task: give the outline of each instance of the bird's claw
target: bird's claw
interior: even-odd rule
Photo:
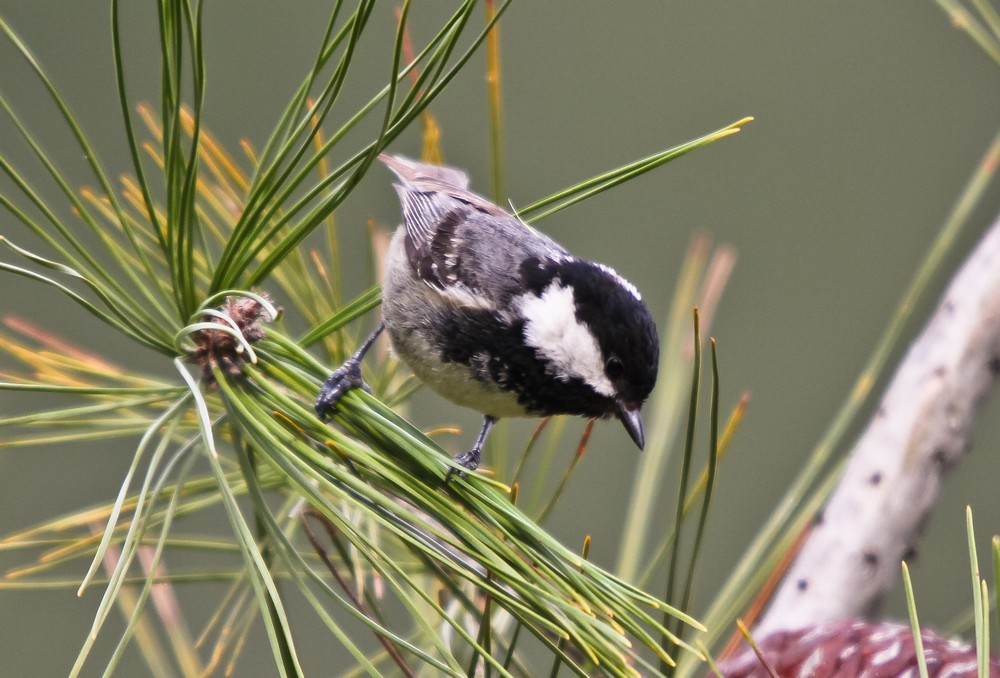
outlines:
[[[470,472],[474,471],[478,468],[480,461],[480,451],[474,449],[458,455],[453,458],[453,462]],[[451,466],[446,474],[445,483],[448,483],[453,475],[464,480],[467,476],[466,472]]]
[[[325,383],[317,398],[315,405],[315,410],[320,419],[325,419],[331,415],[340,399],[351,389],[359,387],[370,393],[372,389],[364,381],[361,374],[360,361],[353,357],[332,373]]]

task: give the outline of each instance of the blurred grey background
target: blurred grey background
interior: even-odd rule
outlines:
[[[687,241],[697,231],[736,248],[739,260],[710,333],[718,339],[726,412],[745,390],[753,396],[745,420],[720,474],[694,612],[700,612],[776,502],[845,397],[950,208],[997,130],[1000,66],[990,61],[932,2],[802,2],[597,3],[515,2],[501,23],[507,194],[520,206],[572,183],[750,115],[757,119],[742,132],[541,223],[541,228],[578,254],[607,262],[636,283],[659,319],[664,317]],[[331,3],[299,0],[277,4],[256,0],[206,4],[207,126],[231,148],[244,136],[259,147],[314,56]],[[0,12],[38,56],[80,119],[112,176],[129,168],[112,72],[108,4],[88,0],[70,3],[5,2]],[[922,623],[945,627],[970,604],[963,506],[974,508],[983,556],[1000,523],[995,481],[1000,445],[1000,411],[995,401],[985,410],[974,449],[950,479],[912,570]],[[115,496],[134,443],[132,441],[0,453],[0,534]],[[96,588],[80,600],[71,592],[0,592],[0,658],[3,675],[63,675],[70,668],[100,598]],[[593,535],[592,560],[613,567],[638,454],[624,445],[621,427],[603,422],[551,526],[569,546]],[[474,188],[489,193],[489,157],[482,55],[431,108],[442,124],[445,159],[471,172]],[[45,95],[6,41],[0,48],[0,88],[74,178],[93,183]],[[108,350],[98,323],[48,289],[5,275],[0,313],[26,316],[85,345]],[[125,8],[132,100],[155,100],[159,75],[153,4]],[[365,216],[392,225],[399,214],[387,174],[376,168],[338,216],[341,228],[362,243]],[[477,416],[421,392],[411,412],[418,424],[460,423],[466,434],[448,445],[462,445],[477,426]],[[389,52],[394,28],[392,2],[378,7],[364,49],[369,56]],[[948,268],[955,266],[1000,207],[1000,190],[992,188]],[[421,2],[412,7],[414,38],[421,44],[453,3]],[[170,370],[132,346],[109,349],[126,366],[163,372]],[[236,675],[271,675],[268,650],[262,644],[240,663]],[[0,151],[27,167],[27,154],[2,122]],[[916,333],[947,277],[945,270],[911,324],[909,335]],[[112,625],[105,632],[90,670],[97,671],[118,630]],[[393,150],[416,155],[420,140],[410,133]],[[887,602],[887,616],[906,617],[900,593]],[[355,75],[349,94],[371,93],[373,84]],[[0,393],[0,416],[20,409],[12,396]],[[509,432],[519,448],[532,424],[515,424]],[[573,506],[601,506],[583,524]],[[0,215],[0,233],[16,235],[19,227]],[[373,82],[383,82],[386,71],[373,56]],[[663,492],[671,501],[677,489],[671,479]],[[315,642],[330,643],[318,628]]]

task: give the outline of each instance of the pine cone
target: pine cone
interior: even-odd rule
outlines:
[[[762,638],[755,638],[763,656],[781,678],[869,677],[876,678],[915,678],[919,675],[911,628],[907,625],[886,622],[876,623],[859,620],[842,620],[786,631],[779,631]],[[921,634],[930,678],[977,678],[977,656],[975,647],[962,641],[946,639],[926,628]],[[719,663],[720,672],[728,678],[769,678],[769,673],[752,650],[744,645],[735,656]],[[990,676],[1000,678],[1000,660],[990,657]]]

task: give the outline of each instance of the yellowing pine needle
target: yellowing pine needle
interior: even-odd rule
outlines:
[[[422,115],[422,124],[423,126],[421,158],[422,162],[439,165],[443,163],[443,155],[441,149],[441,139],[442,135],[440,126],[437,121],[436,117],[427,110]]]
[[[63,358],[70,358],[95,370],[112,374],[117,376],[121,374],[120,368],[108,362],[99,356],[62,339],[51,333],[44,330],[31,322],[12,315],[4,316],[4,323],[10,328],[24,335],[53,350],[55,354]]]
[[[162,140],[162,128],[158,116],[153,113],[148,105],[144,103],[141,103],[136,106],[136,110],[145,125],[155,140]]]
[[[234,197],[238,197],[235,188],[244,194],[249,188],[249,180],[245,172],[238,166],[233,158],[210,132],[202,128],[200,132],[200,145],[203,153],[198,157],[208,162],[213,169],[213,174],[221,185],[233,190]],[[189,107],[184,107],[181,111],[181,119],[185,130],[189,135],[193,133],[194,123]]]
[[[495,21],[486,39],[486,59],[487,63],[486,78],[487,83],[492,174],[492,190],[494,202],[500,203],[505,196],[503,167],[502,115],[500,56],[500,21]],[[487,25],[494,21],[496,14],[496,8],[493,0],[485,0],[485,17]]]
[[[241,139],[239,143],[242,150],[253,167],[256,168],[259,164],[259,158],[253,146],[249,140],[245,139]]]
[[[422,162],[437,165],[443,164],[443,156],[440,145],[441,139],[441,129],[434,115],[430,112],[430,108],[425,108],[421,114],[421,121],[423,129],[422,140],[422,148],[420,156]],[[404,26],[402,40],[402,55],[406,63],[412,64],[415,60],[415,53],[413,49],[409,26]],[[419,81],[420,69],[413,66],[408,74],[413,86]],[[402,19],[402,12],[401,7],[396,7],[396,19],[398,24]]]
[[[425,431],[425,435],[432,438],[442,435],[461,435],[462,431],[462,428],[453,426],[439,426]]]

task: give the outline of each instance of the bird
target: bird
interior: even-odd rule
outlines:
[[[421,163],[402,156],[381,154],[379,158],[399,180],[394,186],[401,204],[402,222],[392,237],[385,260],[381,323],[353,356],[329,376],[314,406],[319,417],[327,419],[348,389],[366,386],[361,373],[361,360],[381,333],[386,330],[393,350],[423,383],[451,402],[481,412],[484,422],[473,448],[456,456],[444,480],[477,469],[488,433],[498,419],[506,417],[540,417],[563,414],[595,418],[617,417],[640,451],[645,445],[641,408],[656,384],[660,347],[655,323],[637,288],[608,266],[579,258],[508,211],[469,190],[469,177],[460,169]]]

